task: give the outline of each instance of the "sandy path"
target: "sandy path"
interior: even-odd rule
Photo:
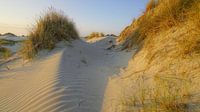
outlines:
[[[72,43],[72,45],[59,50],[54,51],[50,55],[43,59],[38,60],[29,66],[24,67],[15,69],[8,72],[0,72],[0,112],[99,112],[101,109],[105,88],[107,84],[107,80],[109,76],[119,72],[119,68],[126,66],[127,63],[131,56],[131,53],[115,52],[109,51],[102,49],[102,46],[97,46],[103,44],[96,44],[92,45],[79,40]]]

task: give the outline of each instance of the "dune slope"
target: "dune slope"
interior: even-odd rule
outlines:
[[[0,111],[3,112],[55,112],[99,112],[101,108],[104,92],[108,77],[116,73],[118,73],[121,67],[125,67],[132,54],[131,52],[127,53],[123,52],[119,52],[108,50],[103,49],[102,46],[97,46],[102,44],[89,44],[79,40],[72,42],[72,43],[66,47],[62,48],[58,48],[50,53],[47,57],[39,59],[34,62],[30,65],[25,66],[16,68],[9,71],[1,71],[0,76]],[[106,44],[106,41],[101,41]]]
[[[199,88],[200,72],[200,23],[199,19],[200,15],[200,0],[160,0],[156,2],[155,0],[150,0],[147,6],[147,10],[135,21],[121,33],[120,41],[126,41],[122,44],[126,49],[135,46],[139,47],[137,52],[130,61],[128,67],[123,71],[119,77],[113,78],[109,81],[106,92],[103,109],[103,112],[200,112],[199,98],[200,92]]]

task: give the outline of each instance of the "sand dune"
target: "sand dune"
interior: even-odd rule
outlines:
[[[50,53],[46,56],[39,59],[23,67],[18,67],[9,71],[0,71],[0,111],[3,112],[97,112],[101,111],[102,102],[103,100],[104,92],[107,82],[108,77],[114,74],[119,72],[120,68],[125,67],[127,63],[130,58],[132,53],[111,51],[106,50],[97,45],[103,45],[103,43],[94,45],[89,44],[79,40],[73,42],[70,46],[58,48]],[[108,43],[105,41],[99,41],[101,42]]]

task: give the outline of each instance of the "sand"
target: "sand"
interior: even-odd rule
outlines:
[[[108,79],[111,76],[118,73],[120,69],[126,67],[129,59],[130,59],[133,53],[131,52],[120,51],[110,50],[106,50],[109,41],[105,41],[109,38],[103,38],[104,40],[98,41],[95,43],[87,43],[81,40],[77,40],[66,46],[59,47],[47,54],[39,57],[32,62],[27,64],[23,66],[11,66],[11,70],[0,69],[0,112],[99,112],[101,111],[104,94]],[[103,47],[104,43],[106,46]]]

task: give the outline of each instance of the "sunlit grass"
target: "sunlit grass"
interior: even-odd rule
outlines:
[[[77,32],[73,22],[68,19],[63,13],[52,8],[49,8],[45,13],[44,15],[40,16],[40,17],[37,21],[35,26],[34,27],[30,32],[28,36],[29,37],[27,41],[24,44],[22,50],[21,49],[24,58],[26,59],[30,59],[36,56],[39,51],[43,49],[47,49],[51,50],[52,49],[57,45],[55,44],[63,40],[69,41],[75,39],[79,38],[79,36]]]
[[[89,40],[90,39],[101,37],[104,37],[105,35],[105,34],[98,32],[92,32],[90,35],[85,37],[85,39]]]
[[[152,8],[152,0],[149,4],[146,11],[128,27],[121,33],[120,41],[124,41],[124,48],[130,48],[134,45],[139,46],[138,52],[133,57],[133,65],[138,67],[129,68],[128,70],[128,74],[130,78],[135,78],[134,75],[143,76],[152,76],[149,80],[153,81],[150,83],[142,78],[137,80],[137,83],[133,82],[134,88],[129,89],[124,92],[125,93],[120,99],[121,112],[199,112],[200,110],[199,104],[200,104],[198,95],[199,93],[199,83],[194,82],[200,79],[194,77],[195,74],[198,78],[199,72],[200,42],[200,0],[159,0],[158,4]],[[144,70],[140,73],[129,73],[131,70],[135,71]]]
[[[137,85],[138,83],[137,88],[132,88],[133,90],[135,89],[135,91],[131,96],[127,96],[125,95],[121,97],[121,102],[120,106],[121,106],[122,112],[198,112],[199,110],[199,106],[198,102],[195,102],[195,94],[193,93],[193,89],[198,86],[194,84],[192,77],[184,76],[157,76],[158,77],[154,77],[155,83],[156,81],[155,87],[150,87],[144,86],[146,80],[142,79],[142,78],[138,80]]]
[[[121,34],[118,40],[124,43],[124,47],[128,48],[133,46],[133,43],[136,44],[140,45],[145,39],[153,36],[163,31],[165,31],[173,27],[178,26],[181,24],[182,24],[187,21],[192,17],[191,21],[199,20],[197,19],[199,18],[194,18],[194,15],[199,15],[198,11],[199,12],[200,11],[197,4],[199,4],[199,1],[193,0],[159,0],[159,2],[155,4],[153,0],[150,0],[146,8],[147,8],[145,12],[137,19],[134,20],[132,24],[125,29],[124,30]],[[132,40],[131,42],[129,41]]]

